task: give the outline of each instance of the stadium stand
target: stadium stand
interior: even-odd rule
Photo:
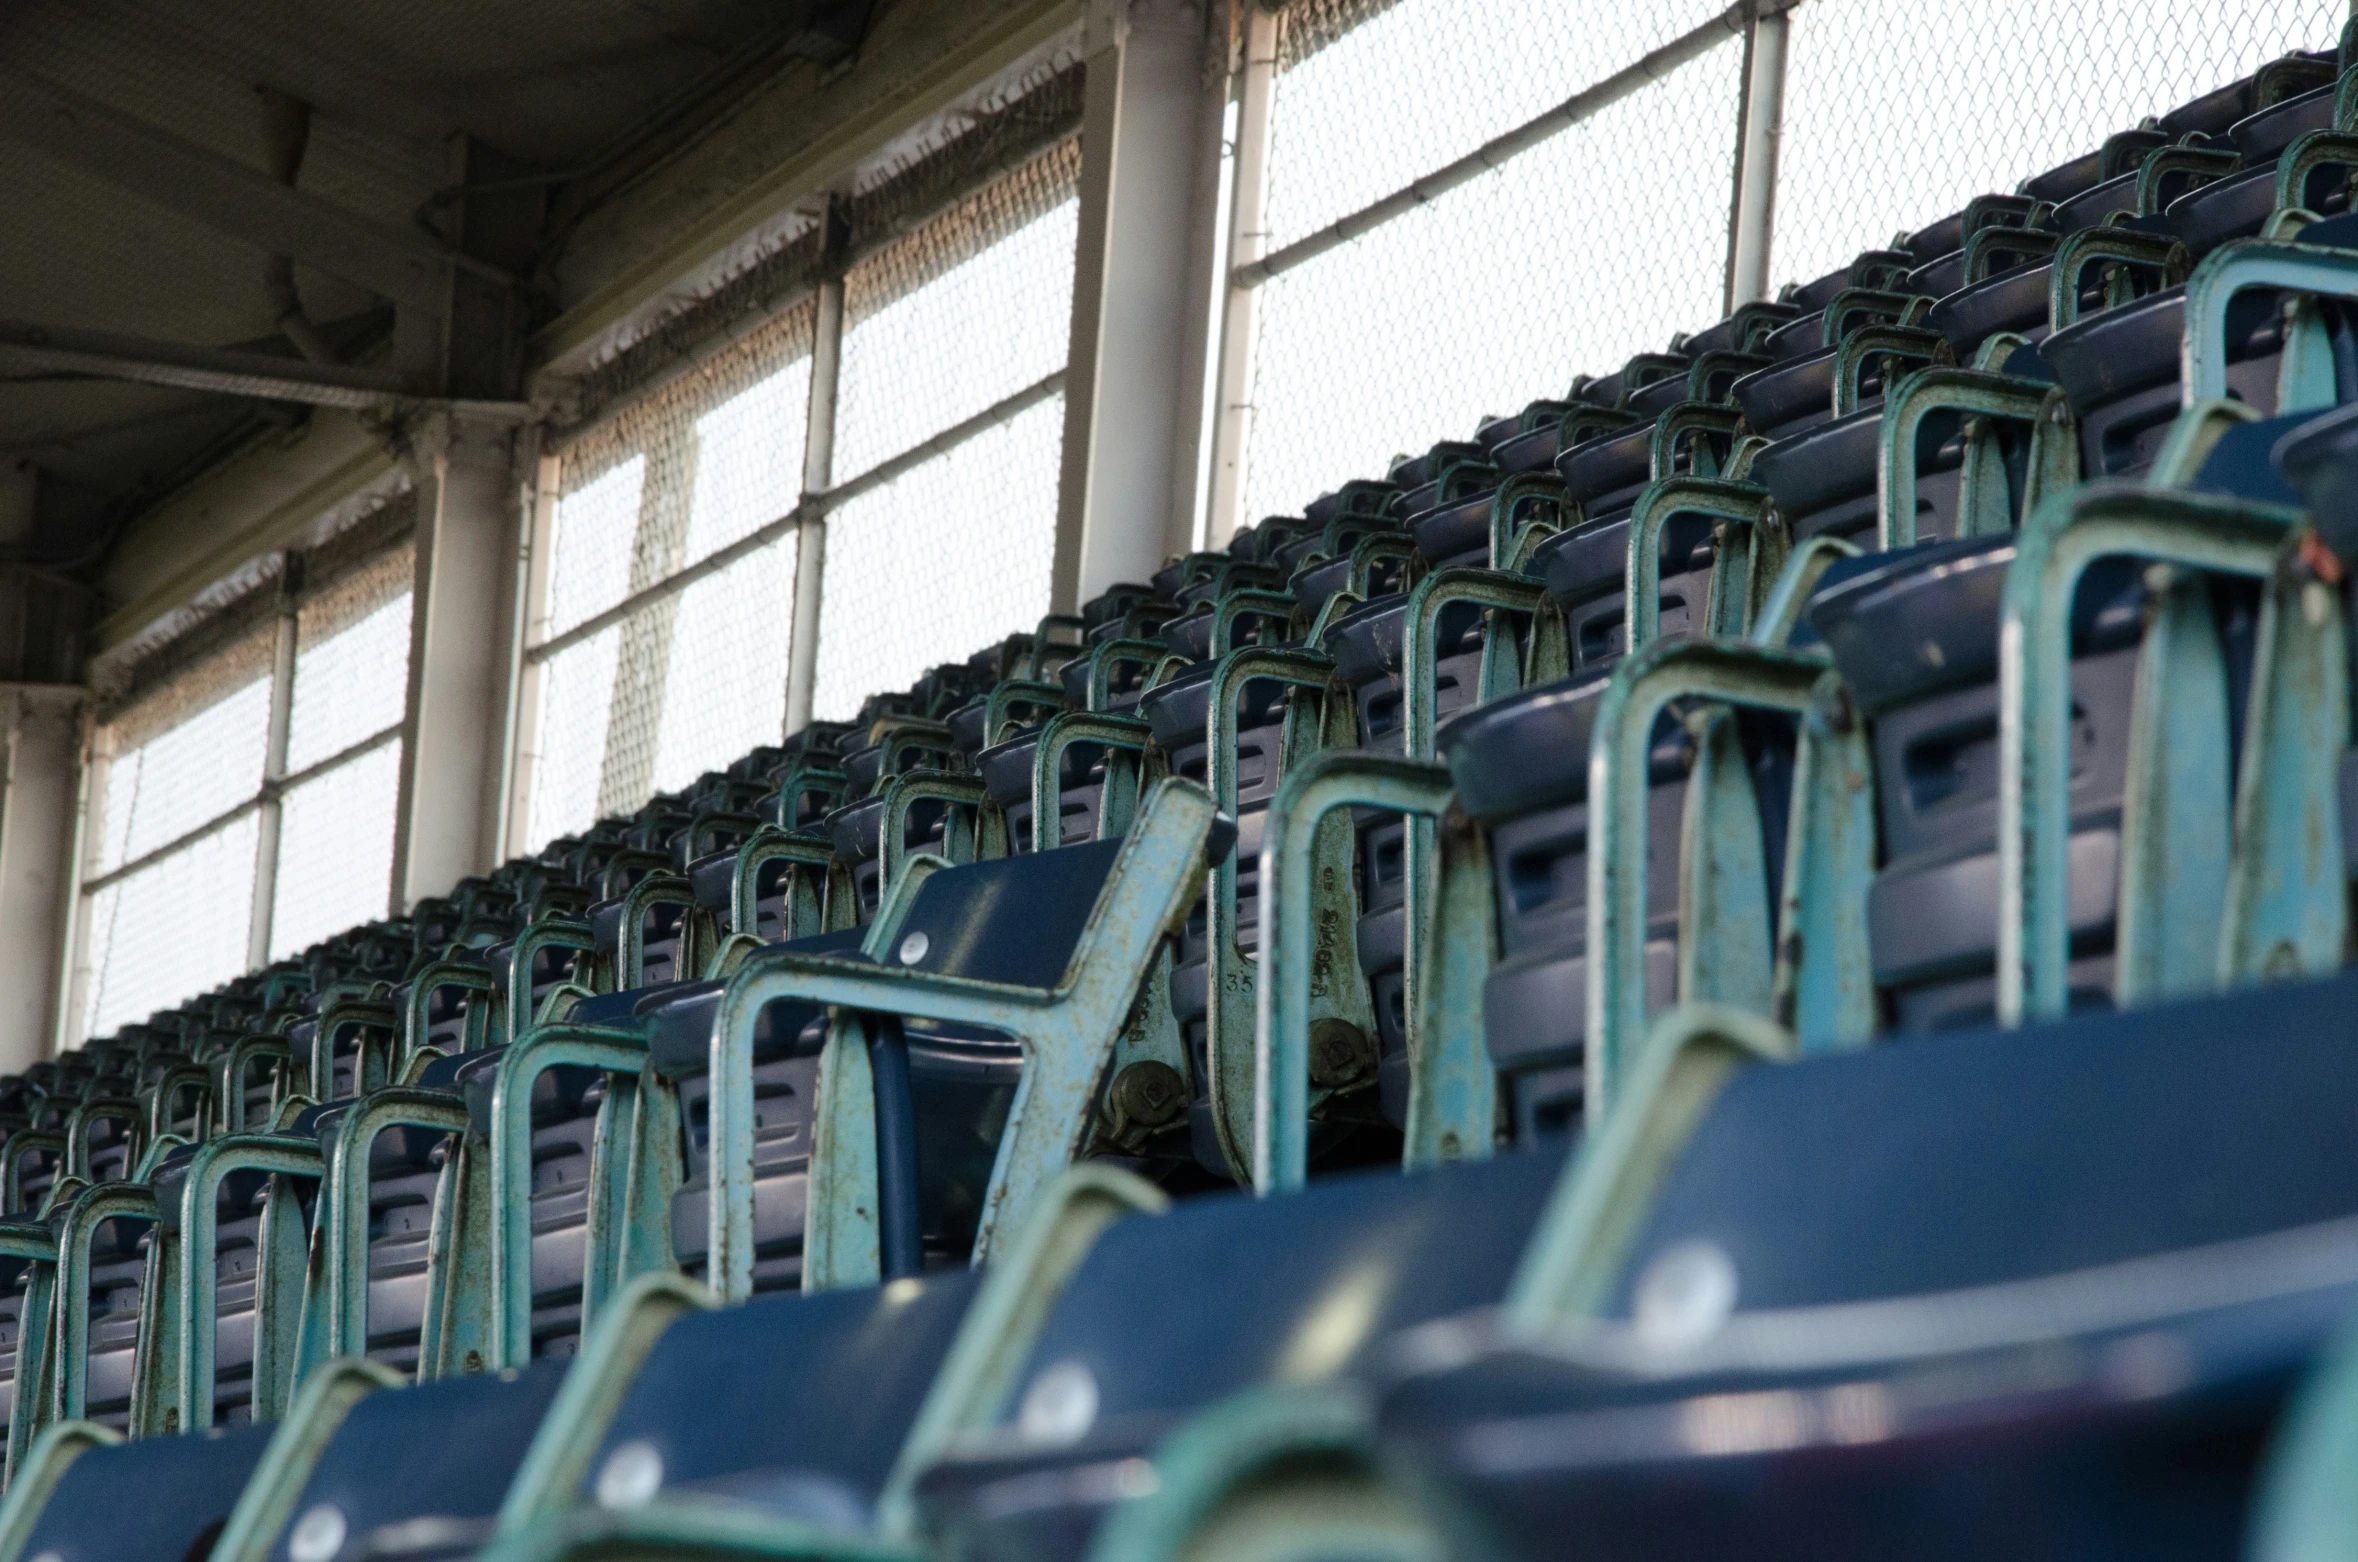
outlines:
[[[2358,68],[2341,47],[2289,56],[1827,273],[1432,444],[996,643],[384,920],[351,929],[0,1083],[7,1448],[0,1559],[771,1556],[944,1559],[1664,1555],[2347,1555],[2358,1267],[2351,583],[2358,560]]]

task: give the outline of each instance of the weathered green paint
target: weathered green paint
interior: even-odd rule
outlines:
[[[1309,1037],[1321,973],[1318,881],[1321,877],[1320,826],[1330,817],[1355,806],[1432,817],[1447,807],[1453,795],[1447,769],[1439,764],[1360,752],[1324,752],[1287,775],[1268,812],[1260,860],[1265,950],[1257,991],[1252,1167],[1253,1185],[1262,1194],[1299,1187],[1306,1181],[1310,1099]],[[1479,1102],[1481,1121],[1461,1124],[1461,1145],[1487,1150],[1493,1095]],[[1347,924],[1324,930],[1333,938],[1353,936]],[[1413,939],[1409,1014],[1415,1014]]]
[[[1019,1375],[1064,1288],[1108,1227],[1132,1215],[1161,1215],[1171,1202],[1162,1191],[1134,1175],[1111,1167],[1083,1165],[1066,1169],[1044,1193],[1036,1209],[990,1266],[965,1314],[879,1496],[877,1530],[890,1541],[913,1540],[917,1522],[915,1491],[918,1477],[962,1437],[984,1433],[996,1423],[1016,1392]]]
[[[215,1382],[217,1243],[218,1198],[222,1182],[234,1171],[249,1170],[316,1178],[322,1174],[322,1160],[317,1142],[280,1136],[237,1134],[214,1139],[196,1148],[182,1186],[178,1228],[170,1244],[178,1249],[176,1318],[179,1339],[174,1350],[178,1427],[187,1433],[212,1425]]]
[[[1655,719],[1674,700],[1698,699],[1790,713],[1804,711],[1826,663],[1823,658],[1726,640],[1651,643],[1618,663],[1599,698],[1589,757],[1586,1035],[1588,1120],[1610,1120],[1622,1070],[1647,1025],[1646,933],[1650,753]]]
[[[2138,659],[2132,703],[2121,832],[2121,861],[2116,933],[2115,999],[2124,1007],[2209,990],[2216,973],[2233,846],[2227,673],[2207,584],[2199,577],[2178,574],[2164,566],[2154,571],[2154,598]]]
[[[1628,650],[1633,654],[1659,638],[1662,531],[1676,515],[1695,514],[1756,531],[1776,524],[1768,491],[1755,485],[1714,478],[1676,477],[1651,482],[1639,495],[1631,511],[1629,552],[1625,569],[1625,621]],[[1737,561],[1728,550],[1722,549],[1718,568],[1727,569]],[[1773,578],[1776,571],[1773,565],[1762,572]]]
[[[1872,761],[1864,724],[1838,674],[1830,670],[1820,675],[1800,720],[1779,912],[1772,1012],[1807,1054],[1865,1045],[1875,1031],[1877,1016],[1865,892],[1876,865],[1877,838]]]
[[[2181,377],[2182,405],[2190,408],[2227,395],[2229,355],[2227,313],[2235,295],[2247,289],[2261,288],[2340,299],[2358,298],[2358,256],[2343,250],[2268,239],[2237,239],[2221,245],[2195,265],[2186,282],[2184,313],[2184,367]],[[2313,402],[2278,408],[2287,413]]]
[[[1755,645],[1784,649],[1826,570],[1840,559],[1859,556],[1858,546],[1838,537],[1821,534],[1795,544],[1755,618],[1747,638]]]
[[[2267,578],[2299,517],[2298,512],[2197,494],[2098,486],[2051,499],[2024,522],[2004,588],[2000,635],[1999,911],[1997,1006],[2002,1023],[2058,1017],[2067,1009],[2069,792],[2071,757],[2070,629],[2073,596],[2085,568],[2102,557],[2127,554],[2208,571]]]
[[[1124,842],[1062,980],[1054,990],[1022,988],[777,948],[750,956],[724,989],[714,1024],[711,1066],[711,1217],[707,1272],[724,1298],[741,1299],[751,1292],[753,1259],[752,1036],[763,1006],[782,997],[860,1011],[975,1025],[1011,1036],[1023,1047],[1025,1062],[980,1214],[975,1260],[987,1259],[997,1231],[1020,1222],[1094,1129],[1094,1102],[1117,1035],[1159,946],[1180,930],[1202,882],[1213,808],[1205,789],[1174,778],[1158,782]],[[819,1197],[820,1172],[814,1167],[813,1200]]]
[[[2218,948],[2217,971],[2222,985],[2330,974],[2342,965],[2347,944],[2349,910],[2338,772],[2351,741],[2349,667],[2341,595],[2288,563],[2271,578],[2262,609],[2234,818],[2235,853],[2228,877],[2224,928]]]
[[[1910,373],[1888,389],[1882,418],[1878,468],[1879,536],[1885,552],[1916,545],[1917,493],[1925,423],[1933,418],[1952,416],[1967,420],[1966,463],[1959,490],[1959,536],[1991,535],[2011,528],[2018,513],[2027,513],[2047,494],[2065,491],[2079,481],[2079,443],[2068,403],[2055,386],[1975,369],[1935,366]],[[2029,440],[2023,499],[2016,505],[1998,455],[1993,421],[2026,426]]]
[[[584,1330],[580,1353],[551,1402],[511,1484],[498,1517],[497,1536],[509,1537],[562,1518],[576,1503],[597,1452],[639,1368],[666,1330],[683,1315],[717,1306],[720,1300],[706,1287],[675,1273],[649,1273],[636,1277],[618,1293],[597,1321]]]

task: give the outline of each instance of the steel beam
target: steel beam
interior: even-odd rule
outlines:
[[[8,704],[5,803],[0,809],[0,1069],[18,1073],[47,1053],[56,1022],[64,964],[61,936],[66,927],[76,830],[84,690],[74,686],[20,685],[0,695]]]
[[[84,375],[228,395],[363,410],[384,408],[400,403],[405,387],[397,376],[379,369],[315,364],[258,352],[192,346],[112,333],[0,320],[0,366],[11,370]]]
[[[1078,241],[1051,611],[1067,612],[1116,582],[1143,580],[1161,565],[1179,458],[1177,433],[1184,407],[1196,407],[1182,360],[1195,285],[1187,265],[1206,16],[1205,0],[1095,0],[1085,26],[1086,76]]]
[[[443,415],[429,421],[416,441],[417,539],[409,677],[396,830],[393,903],[396,912],[492,866],[499,835],[509,640],[504,619],[514,606],[513,572],[520,561],[521,490],[512,469],[512,430],[486,421]]]
[[[281,184],[264,172],[127,115],[107,104],[27,72],[0,66],[0,133],[267,252],[285,254],[398,302],[439,314],[446,307],[451,265],[483,269],[421,232],[361,216],[320,198]]]
[[[1769,297],[1778,151],[1780,146],[1790,19],[1783,9],[1762,7],[1748,21],[1731,222],[1726,307],[1731,312],[1740,305]]]

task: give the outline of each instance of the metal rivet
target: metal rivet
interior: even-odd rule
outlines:
[[[922,931],[916,931],[907,935],[899,945],[898,958],[903,965],[913,965],[922,960],[930,949],[930,941],[927,934]]]
[[[314,1506],[302,1515],[290,1536],[288,1550],[292,1562],[329,1562],[342,1548],[347,1532],[347,1521],[339,1508],[329,1502]]]
[[[664,1476],[663,1460],[659,1451],[646,1440],[632,1440],[614,1449],[600,1469],[595,1493],[598,1504],[608,1509],[629,1509],[643,1506],[660,1491]]]
[[[1666,1352],[1686,1351],[1706,1342],[1720,1331],[1734,1311],[1737,1294],[1737,1276],[1733,1263],[1720,1247],[1704,1240],[1680,1244],[1660,1254],[1647,1267],[1637,1287],[1632,1311],[1638,1341],[1649,1349]]]
[[[1085,1435],[1094,1423],[1100,1401],[1093,1373],[1084,1363],[1069,1360],[1052,1365],[1036,1377],[1025,1396],[1019,1416],[1019,1428],[1028,1439],[1039,1443],[1068,1444]]]

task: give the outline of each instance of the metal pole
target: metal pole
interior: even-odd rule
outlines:
[[[811,722],[819,649],[827,519],[823,508],[806,504],[798,527],[784,734],[789,738]],[[825,493],[832,483],[833,452],[846,286],[838,268],[832,268],[817,292],[802,485],[805,498]],[[834,203],[826,220],[841,229],[840,203]]]
[[[277,786],[287,775],[293,689],[298,642],[302,555],[291,551],[281,555],[278,600],[262,796],[258,807],[256,854],[249,927],[247,969],[258,969],[269,962],[279,862],[282,807]]]
[[[1750,18],[1740,113],[1726,298],[1727,309],[1769,296],[1775,189],[1790,28],[1789,8],[1764,9]]]
[[[494,860],[505,861],[528,839],[538,757],[540,702],[544,664],[526,653],[547,637],[555,518],[562,482],[562,456],[544,452],[538,458],[518,575],[517,628],[513,639],[508,729],[506,736],[507,773],[502,789],[505,805]]]
[[[84,879],[96,872],[102,846],[107,773],[112,761],[112,733],[97,723],[95,711],[86,701],[79,712],[76,730],[79,764],[67,877],[63,898],[65,921],[62,933],[57,985],[58,997],[46,1053],[53,1057],[78,1044],[88,994],[90,919],[82,887]]]
[[[1267,242],[1266,204],[1274,90],[1281,19],[1279,14],[1257,3],[1249,8],[1245,31],[1243,68],[1238,77],[1238,121],[1230,209],[1231,236],[1217,369],[1210,490],[1206,508],[1204,547],[1222,549],[1240,523],[1249,436],[1258,287],[1237,282],[1237,274],[1261,263]]]

